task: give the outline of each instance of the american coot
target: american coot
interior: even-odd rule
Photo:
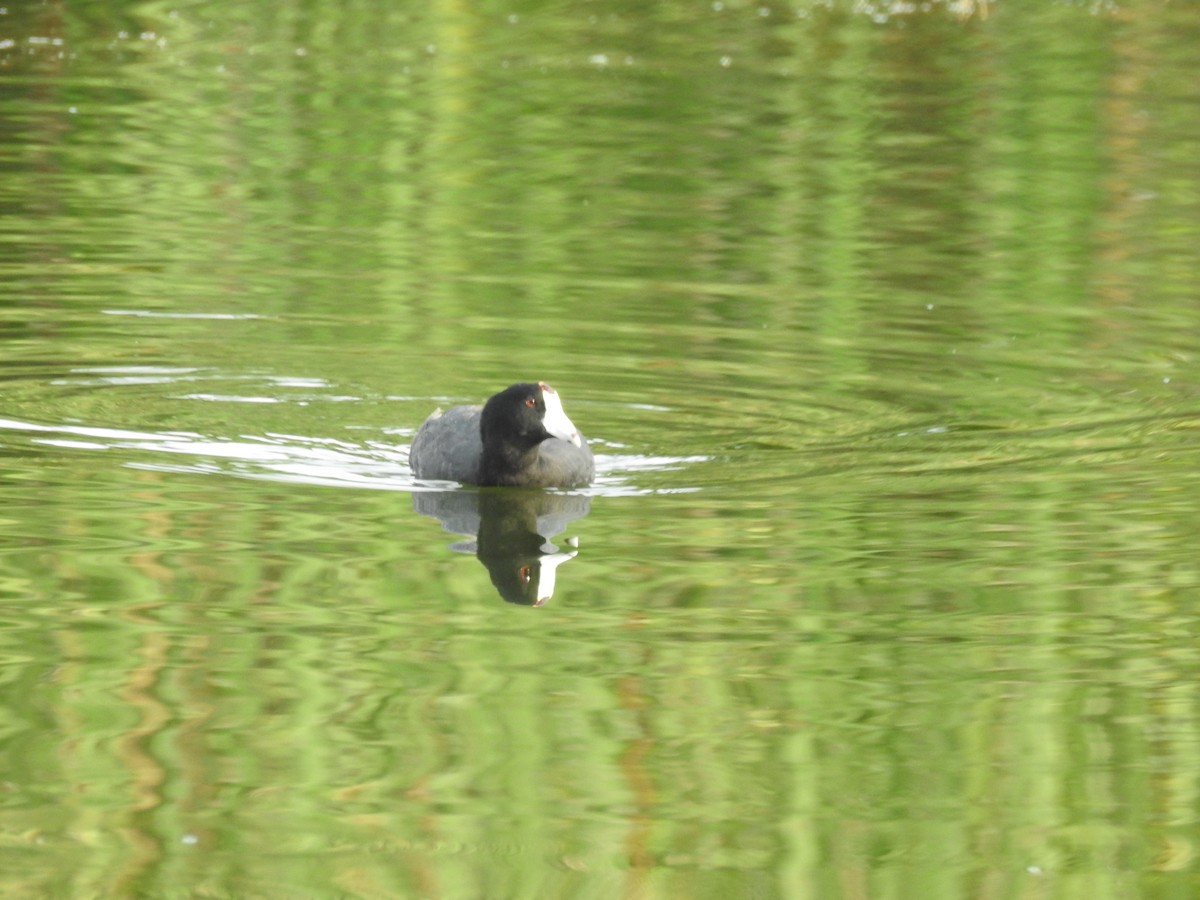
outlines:
[[[518,383],[491,397],[484,406],[457,406],[444,412],[436,411],[424,422],[414,438],[410,452],[410,465],[417,478],[454,481],[483,486],[573,487],[591,483],[594,476],[594,461],[591,449],[564,412],[559,395],[547,383]]]

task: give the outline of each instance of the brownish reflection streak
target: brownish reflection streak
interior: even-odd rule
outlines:
[[[1126,28],[1120,29],[1112,44],[1117,61],[1105,99],[1104,114],[1107,132],[1105,141],[1111,169],[1104,181],[1108,202],[1097,236],[1100,258],[1113,266],[1104,272],[1096,287],[1097,295],[1111,305],[1122,306],[1134,300],[1133,279],[1119,267],[1125,261],[1136,256],[1136,248],[1130,245],[1130,239],[1138,231],[1132,224],[1142,205],[1137,197],[1137,186],[1146,173],[1145,133],[1148,127],[1147,119],[1139,115],[1137,99],[1143,94],[1148,52],[1141,42],[1141,32],[1134,25],[1130,12],[1123,11],[1118,14]]]
[[[633,740],[620,758],[620,767],[633,791],[635,808],[626,842],[626,852],[634,880],[627,884],[626,895],[639,897],[642,892],[641,871],[653,866],[653,855],[648,847],[653,821],[653,812],[657,799],[654,783],[645,764],[654,742],[645,715],[646,704],[640,678],[629,674],[617,681],[617,697],[621,707],[633,712],[638,722],[641,736]],[[640,627],[644,617],[634,614],[628,624],[633,627]]]
[[[649,754],[653,741],[648,735],[633,740],[621,758],[621,767],[634,793],[636,811],[631,820],[631,827],[625,844],[630,866],[635,869],[645,869],[653,866],[653,858],[648,846],[653,817],[652,810],[657,799],[653,783],[644,765],[644,760]],[[640,696],[635,677],[626,677],[618,685],[618,696],[624,699],[633,695],[640,704]],[[628,708],[641,708],[631,706],[621,703]]]
[[[141,662],[131,672],[126,688],[121,691],[121,697],[140,713],[140,723],[115,742],[117,757],[123,761],[132,778],[134,789],[134,798],[126,818],[127,824],[119,831],[133,850],[117,878],[117,896],[124,896],[132,891],[141,874],[161,857],[160,843],[151,831],[139,826],[136,814],[158,807],[162,802],[161,786],[165,781],[165,768],[147,748],[149,740],[161,732],[169,717],[166,707],[155,697],[154,690],[168,657],[169,639],[160,632],[150,631],[144,635],[139,655]]]
[[[419,804],[424,811],[417,819],[418,831],[425,835],[428,846],[435,846],[436,836],[441,830],[437,814],[430,809],[433,793],[430,788],[430,776],[427,774],[417,779],[409,790],[405,792],[406,799],[412,799]],[[408,860],[407,870],[415,881],[422,897],[439,897],[443,895],[439,882],[438,871],[432,864],[429,854],[422,852],[407,852],[404,857]],[[433,705],[431,699],[427,705]]]
[[[218,790],[216,780],[212,777],[210,756],[207,743],[211,722],[216,709],[210,681],[205,676],[207,662],[213,658],[215,651],[210,637],[192,633],[183,648],[185,669],[183,689],[185,693],[186,714],[178,726],[176,744],[179,753],[178,762],[184,788],[179,803],[181,812],[189,818],[210,808],[215,801]],[[186,826],[200,838],[201,846],[211,845],[212,835],[190,822]]]
[[[155,619],[141,616],[142,611],[159,607],[163,601],[155,599],[127,606],[124,618],[145,629],[139,655],[141,663],[131,670],[129,680],[119,695],[139,712],[139,724],[115,742],[116,753],[130,773],[134,787],[134,795],[122,833],[133,851],[117,880],[123,890],[132,888],[144,871],[150,868],[161,856],[160,840],[152,830],[141,826],[136,814],[162,805],[162,786],[166,779],[166,768],[149,749],[149,742],[163,730],[170,717],[168,708],[157,696],[155,690],[168,663],[170,652],[170,637],[155,627]],[[151,485],[136,495],[144,504],[147,533],[162,541],[172,533],[173,519],[167,512],[163,496],[156,486],[159,476],[148,472],[143,478]],[[169,595],[173,571],[162,563],[157,552],[141,552],[130,556],[130,564],[158,586],[157,597]]]
[[[438,845],[443,829],[439,814],[434,807],[435,790],[432,785],[432,773],[426,772],[416,777],[402,795],[405,801],[415,804],[421,812],[416,817],[417,845],[404,850],[402,855],[406,862],[405,870],[415,883],[418,896],[435,898],[443,896],[438,869],[427,849]],[[437,748],[432,758],[449,759],[452,751],[443,731],[437,727],[440,694],[435,691],[428,693],[420,707],[423,733],[430,735]],[[425,663],[439,655],[430,645],[422,645],[418,658]],[[423,619],[431,634],[435,633],[438,620],[435,616]]]

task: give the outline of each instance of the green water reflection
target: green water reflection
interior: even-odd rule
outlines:
[[[726,3],[392,4],[18,4],[0,10],[0,886],[14,897],[1192,897],[1196,892],[1200,788],[1196,512],[1200,505],[1199,125],[1194,56],[1200,20],[1186,4],[939,4],[908,12],[871,3]],[[480,533],[433,514],[405,466],[408,438],[429,410],[529,378],[551,379],[598,450],[599,479],[553,539],[565,552],[552,599],[537,610],[504,603]]]

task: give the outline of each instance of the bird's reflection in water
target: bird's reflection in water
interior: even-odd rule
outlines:
[[[512,603],[535,606],[544,605],[554,594],[557,568],[577,554],[577,550],[562,551],[548,540],[562,532],[571,521],[585,517],[590,511],[590,497],[552,493],[534,489],[486,489],[421,492],[413,495],[414,507],[418,513],[436,518],[448,532],[471,536],[476,540],[453,543],[451,549],[476,555],[489,571],[492,582],[504,600]]]

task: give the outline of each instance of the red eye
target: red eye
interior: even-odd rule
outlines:
[[[528,407],[535,407],[535,400],[532,398],[527,398],[525,401],[525,405]]]
[[[523,584],[528,584],[531,578],[531,567],[527,566],[521,566],[518,573],[520,579]]]

